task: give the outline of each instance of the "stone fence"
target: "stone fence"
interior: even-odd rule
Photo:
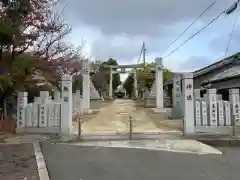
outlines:
[[[28,103],[28,92],[18,92],[17,121],[17,125],[16,132],[19,133],[23,132],[24,133],[52,133],[56,134],[60,133],[69,135],[72,131],[72,114],[73,110],[72,105],[73,107],[72,98],[72,76],[62,76],[61,87],[61,93],[57,90],[54,91],[54,96],[53,101],[51,96],[49,96],[49,92],[45,91],[40,91],[40,96],[34,98],[34,103]]]
[[[61,98],[52,100],[52,98],[47,91],[40,91],[40,97],[35,97],[33,103],[27,103],[27,96],[28,96],[27,92],[19,92],[18,95],[18,110],[17,114],[18,120],[16,132],[38,133],[60,133],[61,128],[61,103],[60,99]]]
[[[240,126],[239,121],[239,110],[240,104],[239,93],[239,89],[229,89],[229,101],[223,101],[220,94],[219,96],[216,89],[208,89],[206,93],[202,99],[200,96],[200,89],[194,89],[193,84],[193,74],[184,74],[182,84],[183,89],[182,100],[178,102],[183,103],[182,109],[179,105],[180,110],[183,114],[184,122],[184,132],[186,135],[201,134],[219,134],[238,135]]]

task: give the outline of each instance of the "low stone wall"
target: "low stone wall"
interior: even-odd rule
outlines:
[[[148,108],[155,108],[156,106],[156,97],[147,97],[149,98],[145,98],[144,101],[144,106]],[[164,108],[171,108],[172,106],[171,98],[169,97],[164,97]]]
[[[152,108],[156,107],[156,97],[148,97],[144,99],[144,106],[147,108]]]
[[[93,109],[99,109],[101,107],[103,100],[101,99],[90,99],[90,108]]]
[[[164,97],[164,101],[163,104],[164,102],[164,107],[167,108],[172,108],[172,101],[171,97]]]

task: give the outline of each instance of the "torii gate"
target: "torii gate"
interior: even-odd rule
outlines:
[[[156,108],[158,109],[162,109],[163,107],[163,69],[162,58],[155,58],[155,62],[154,64],[156,72],[155,75],[155,87],[152,87],[152,89],[154,96],[153,98],[156,100]],[[146,63],[140,63],[142,64],[123,65],[104,65],[105,68],[110,68],[110,74],[109,93],[109,98],[112,98],[113,92],[112,83],[113,77],[111,76],[115,73],[126,73],[126,69],[129,68],[133,68],[134,70],[129,72],[134,73],[134,93],[135,97],[138,97],[137,81],[136,72],[137,68],[143,68],[145,64]],[[121,71],[113,71],[113,69],[119,69],[120,67]],[[151,96],[151,93],[150,94]]]
[[[138,68],[143,68],[145,64],[144,63],[140,63],[140,64],[121,65],[104,65],[105,68],[109,68],[110,70],[110,74],[109,91],[109,98],[112,99],[113,97],[113,89],[112,84],[113,78],[113,74],[120,73],[133,73],[134,81],[134,95],[136,99],[138,96],[137,79],[136,73]],[[128,69],[130,68],[135,69],[130,71],[125,70]],[[120,71],[116,70],[114,69],[120,69]]]

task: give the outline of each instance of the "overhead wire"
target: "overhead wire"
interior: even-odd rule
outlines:
[[[240,16],[238,15],[235,20],[233,24],[233,25],[229,38],[225,53],[224,59],[226,59],[227,55],[229,51],[230,46],[234,32],[235,28],[236,28],[236,24]]]
[[[216,2],[216,0],[210,4],[196,19],[182,32],[179,36],[168,45],[166,46],[160,54],[161,57],[163,53],[170,47],[181,37],[182,37],[189,28],[193,26],[191,25],[193,25],[207,12]]]
[[[170,52],[169,54],[162,58],[163,59],[167,58],[168,57],[174,53],[176,51],[186,44],[186,43],[192,39],[202,31],[214,22],[223,14],[229,15],[230,14],[236,10],[238,6],[238,5],[240,2],[240,0],[237,0],[236,2],[231,5],[233,6],[231,6],[227,9],[223,11],[219,14],[213,19],[203,27],[191,36],[186,40],[179,46]]]
[[[183,46],[189,41],[192,39],[201,32],[215,21],[223,14],[226,12],[224,11],[219,14],[213,19],[202,28],[195,33],[186,40],[179,46],[170,52],[169,54],[162,58],[163,59],[167,58],[168,57]]]

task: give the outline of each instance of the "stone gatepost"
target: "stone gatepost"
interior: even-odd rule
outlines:
[[[82,63],[82,86],[83,92],[82,90],[83,100],[83,108],[84,112],[88,112],[90,109],[90,83],[89,66],[89,61],[87,60],[83,60]]]
[[[233,134],[237,136],[239,136],[240,134],[240,104],[239,89],[230,89],[229,92],[229,96],[231,107],[232,117],[231,115],[232,119],[232,123],[231,124],[233,125],[234,129]]]
[[[61,85],[62,97],[61,102],[62,100],[61,107],[61,133],[67,135],[71,135],[72,131],[72,76],[62,76],[62,81]]]
[[[183,75],[183,97],[184,115],[184,135],[188,135],[193,134],[195,133],[194,116],[194,99],[193,94],[194,96],[193,77],[193,73],[188,73]]]
[[[174,73],[173,76],[173,93],[172,91],[173,99],[173,104],[172,115],[171,113],[172,118],[181,118],[182,116],[182,101],[181,84],[181,74],[179,73]]]
[[[217,96],[216,94],[217,90],[215,89],[208,89],[207,92],[207,103],[209,110],[209,125],[212,126],[217,126],[218,124],[218,120],[217,105]]]
[[[79,115],[83,115],[81,113],[83,112],[82,108],[83,110],[82,100],[80,92],[80,90],[76,90],[76,108],[78,116]]]
[[[137,76],[137,69],[135,68],[133,72],[134,86],[134,98],[137,99],[138,97],[138,89]]]
[[[156,81],[155,79],[156,83],[156,108],[160,109],[163,108],[163,95],[164,97],[163,88],[163,71],[162,58],[157,58],[155,59],[156,67]]]
[[[113,84],[112,86],[113,80],[113,75],[112,68],[110,68],[110,73],[109,86],[109,92],[108,96],[110,96],[107,98],[112,99],[113,97]]]
[[[26,126],[25,115],[25,107],[27,106],[28,102],[28,93],[26,92],[18,92],[17,109],[17,128],[24,128]]]

